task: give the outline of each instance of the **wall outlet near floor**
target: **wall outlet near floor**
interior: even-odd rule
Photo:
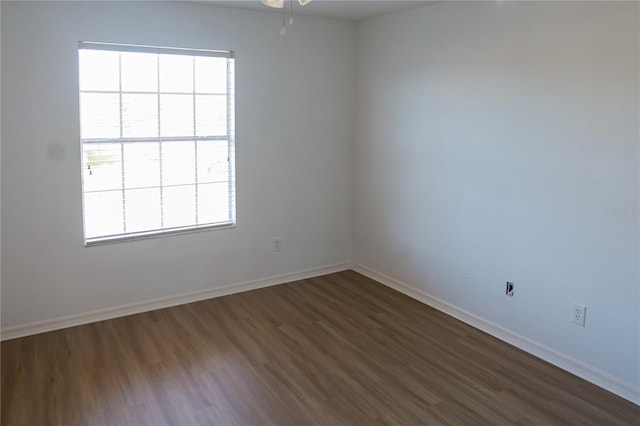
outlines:
[[[585,326],[586,306],[573,302],[572,304],[571,317],[572,322],[579,325],[583,327]]]
[[[272,251],[275,252],[280,252],[281,250],[281,241],[280,237],[274,237],[272,243]]]
[[[514,282],[507,281],[506,284],[505,294],[508,296],[512,297],[514,294]]]

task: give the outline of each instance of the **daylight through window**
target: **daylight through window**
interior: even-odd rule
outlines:
[[[84,233],[86,245],[212,227],[230,226],[235,223],[234,146],[234,61],[232,52],[89,43],[81,42],[79,48],[80,123],[81,127]]]

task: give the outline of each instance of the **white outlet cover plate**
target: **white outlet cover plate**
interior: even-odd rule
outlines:
[[[575,302],[572,304],[571,317],[571,321],[574,323],[584,327],[585,325],[586,310],[586,306]]]

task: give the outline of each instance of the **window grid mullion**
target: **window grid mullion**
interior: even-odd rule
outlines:
[[[235,166],[231,161],[231,156],[234,155],[234,138],[232,126],[232,102],[234,101],[231,97],[232,90],[230,85],[235,84],[231,81],[232,71],[232,66],[231,61],[227,58],[226,65],[226,82],[227,118],[226,122],[227,144],[228,190],[229,197],[228,198],[228,217],[233,218],[235,207],[235,200],[232,199],[234,195]]]
[[[194,187],[195,193],[195,223],[198,224],[199,222],[199,196],[198,173],[198,152],[199,142],[194,140],[194,165],[195,175],[194,179],[195,183]],[[197,134],[196,111],[196,58],[192,56],[192,72],[193,80],[192,78],[193,90],[193,135],[196,136]]]
[[[124,143],[120,142],[121,173],[121,180],[122,202],[123,228],[123,232],[127,233],[127,219],[126,202],[125,181],[126,177],[125,172],[125,160]],[[118,93],[119,99],[119,132],[121,140],[124,136],[123,127],[123,110],[122,87],[122,53],[118,53],[118,72],[119,74],[118,79],[119,89]]]
[[[163,142],[159,141],[158,145],[159,153],[159,173],[160,203],[160,227],[164,229],[164,199],[163,176]],[[156,55],[157,69],[157,110],[158,136],[161,137],[161,111],[160,78],[160,55]]]
[[[96,94],[117,94],[121,91],[105,90],[82,90],[81,93]],[[137,94],[148,95],[156,93],[152,91],[141,91],[127,90],[121,92],[128,94]],[[191,95],[192,93],[191,91],[187,92],[175,91],[163,91],[163,94],[184,95]],[[209,92],[196,92],[196,94],[201,95],[212,95],[225,96],[227,93]]]
[[[106,193],[118,191],[121,191],[121,189],[100,189],[96,190],[85,191],[85,194],[98,193]],[[193,183],[176,183],[178,184],[164,185],[165,188],[182,187],[186,187],[193,186]],[[159,186],[141,186],[139,187],[133,187],[128,189],[134,189],[138,190],[143,189],[156,189],[161,187]],[[209,181],[203,182],[206,184],[227,183],[229,180],[213,180]]]
[[[220,135],[218,136],[207,136],[197,137],[187,136],[165,137],[140,137],[136,138],[108,139],[83,139],[82,142],[84,145],[97,144],[106,144],[113,143],[117,144],[124,143],[146,143],[169,142],[190,142],[195,140],[202,141],[228,140],[228,135]]]

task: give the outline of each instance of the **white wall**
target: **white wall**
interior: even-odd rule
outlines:
[[[347,261],[351,250],[351,155],[353,110],[354,24],[335,20],[299,17],[286,38],[279,35],[280,16],[276,13],[244,11],[180,2],[1,2],[2,81],[2,327],[7,327],[206,289]],[[237,228],[86,248],[83,248],[78,110],[77,44],[79,40],[235,50],[236,54]],[[282,252],[271,252],[272,237],[281,237]]]
[[[360,264],[562,354],[574,358],[637,389],[639,385],[640,288],[639,265],[639,18],[637,2],[468,2],[446,2],[361,22],[357,28],[357,131],[355,149],[354,261]],[[587,304],[587,325],[584,329],[569,322],[572,301]],[[513,299],[503,294],[506,280],[516,281]]]

